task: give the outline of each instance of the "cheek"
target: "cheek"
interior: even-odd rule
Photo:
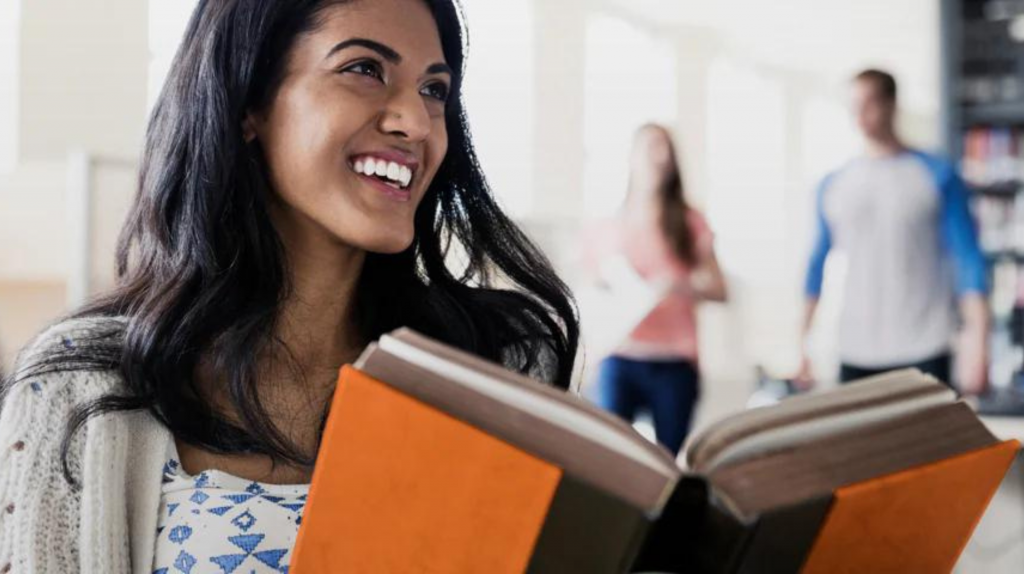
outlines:
[[[347,169],[344,154],[346,144],[358,128],[355,113],[338,113],[335,106],[314,101],[305,101],[297,103],[274,118],[274,128],[263,143],[267,152],[267,160],[274,177],[277,191],[285,200],[295,200],[306,196],[310,200],[341,178]]]
[[[270,128],[261,139],[271,170],[281,180],[277,183],[297,184],[314,176],[313,172],[326,158],[322,157],[329,145],[330,131],[325,129],[328,124],[313,117],[318,114],[302,113],[298,110],[277,108],[272,118]],[[281,193],[287,193],[286,189],[281,189]]]
[[[449,145],[449,140],[446,125],[442,124],[431,136],[430,142],[428,146],[428,163],[430,171],[430,178],[433,179],[444,160],[447,154]]]

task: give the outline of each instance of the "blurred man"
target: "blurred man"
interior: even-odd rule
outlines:
[[[817,234],[806,278],[805,353],[798,381],[807,387],[814,383],[806,353],[806,341],[820,295],[825,258],[831,250],[844,253],[847,261],[843,307],[840,322],[841,381],[845,382],[902,367],[915,367],[950,383],[951,349],[958,324],[957,305],[962,323],[957,356],[957,378],[964,392],[981,393],[987,382],[988,315],[986,301],[986,272],[969,209],[966,187],[951,163],[905,146],[896,133],[897,85],[892,75],[875,69],[857,74],[852,83],[852,105],[857,124],[867,143],[865,152],[825,178],[817,194]]]

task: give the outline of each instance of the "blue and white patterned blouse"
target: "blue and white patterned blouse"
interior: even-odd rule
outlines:
[[[308,485],[276,485],[253,482],[216,470],[206,471],[192,478],[182,470],[176,451],[169,454],[164,472],[153,570],[153,574],[233,574],[287,573],[290,560],[308,492]]]

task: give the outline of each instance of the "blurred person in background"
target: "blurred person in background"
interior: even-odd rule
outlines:
[[[803,360],[796,382],[806,389],[815,383],[807,353],[807,338],[821,293],[825,261],[829,252],[843,252],[847,262],[843,304],[839,327],[840,381],[847,382],[898,368],[915,367],[949,384],[951,380],[952,343],[960,319],[962,323],[957,356],[957,379],[963,392],[980,393],[987,385],[987,344],[989,327],[985,268],[968,203],[968,191],[954,164],[906,146],[896,133],[897,85],[890,73],[867,69],[852,80],[852,111],[866,144],[865,152],[825,178],[818,188],[816,203],[817,231],[807,271],[805,288],[806,308],[803,326]]]
[[[630,164],[629,190],[623,208],[613,219],[594,226],[587,232],[584,259],[589,275],[599,275],[602,263],[614,258],[623,258],[642,279],[656,286],[660,299],[600,366],[597,380],[600,406],[631,422],[644,410],[652,414],[657,441],[678,454],[688,433],[700,386],[695,308],[701,301],[726,301],[726,286],[713,249],[713,235],[702,215],[687,205],[680,168],[670,133],[659,125],[646,125],[636,132]]]
[[[41,335],[21,356],[0,414],[0,573],[98,573],[218,571],[286,572],[339,370],[379,336],[403,325],[561,388],[569,387],[578,335],[573,298],[542,255],[496,204],[475,155],[461,96],[465,33],[455,0],[199,0],[150,122],[140,172],[139,192],[120,240],[117,288]],[[258,521],[261,551],[240,554],[237,538]],[[452,271],[444,257],[450,245],[465,252],[467,268]],[[230,506],[209,511],[208,497]]]

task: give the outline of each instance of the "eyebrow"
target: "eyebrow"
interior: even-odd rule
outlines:
[[[403,59],[401,55],[393,49],[388,46],[376,41],[364,38],[353,38],[340,42],[332,47],[324,59],[326,59],[341,51],[351,47],[362,47],[378,53],[386,60],[394,64],[400,64]],[[436,63],[429,66],[427,70],[427,74],[447,74],[454,77],[454,71],[445,63]]]
[[[397,64],[401,63],[402,57],[393,49],[383,44],[370,39],[360,38],[353,38],[341,42],[337,44],[330,50],[325,58],[329,58],[340,51],[352,47],[363,47],[376,52],[390,62]]]
[[[447,74],[450,76],[454,77],[454,73],[452,69],[447,64],[443,63],[436,63],[428,67],[427,74]]]

